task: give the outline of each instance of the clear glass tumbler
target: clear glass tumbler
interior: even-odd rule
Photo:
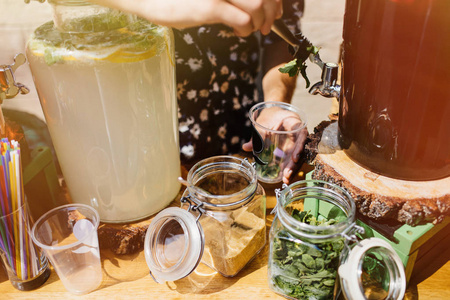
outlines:
[[[283,174],[283,170],[291,160],[292,156],[301,152],[299,141],[302,133],[305,133],[306,122],[306,118],[303,112],[294,106],[283,102],[262,102],[254,106],[250,109],[249,116],[253,126],[252,145],[253,143],[253,155],[256,162],[256,168],[258,180],[267,183],[277,183],[282,181]]]
[[[42,285],[48,279],[50,272],[47,259],[40,248],[36,247],[33,243],[30,233],[30,223],[29,216],[27,212],[27,206],[24,204],[11,213],[1,216],[0,217],[0,256],[9,279],[11,283],[16,289],[24,291],[32,290]],[[7,204],[2,202],[2,206]]]

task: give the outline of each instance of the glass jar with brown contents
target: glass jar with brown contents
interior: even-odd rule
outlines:
[[[234,276],[249,263],[264,246],[266,241],[266,224],[265,220],[266,204],[265,190],[258,184],[255,168],[246,160],[230,156],[216,156],[201,161],[192,167],[188,175],[187,182],[188,187],[181,198],[182,208],[171,207],[160,212],[153,220],[147,232],[145,244],[145,256],[153,277],[157,282],[172,281],[185,277],[195,270],[200,261],[224,276],[229,277]]]

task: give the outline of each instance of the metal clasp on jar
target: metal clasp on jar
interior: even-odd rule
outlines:
[[[365,233],[365,229],[361,226],[355,224],[357,223],[353,223],[341,233],[341,235],[346,241],[351,242],[359,243],[359,240],[356,234],[359,233],[359,234],[363,234]]]
[[[279,188],[275,189],[275,194],[277,202],[278,204],[282,191],[290,187],[285,183],[283,183],[282,186],[282,188]],[[276,214],[277,212],[277,204],[272,210],[270,213],[271,214]],[[293,193],[291,189],[290,190],[289,188],[289,193],[292,197]]]
[[[190,199],[190,195],[188,195],[181,198],[180,201],[183,204],[187,204],[188,206],[188,207],[187,211],[189,212],[193,211],[194,212],[198,212],[198,217],[197,215],[196,221],[198,224],[200,217],[204,214],[205,210],[203,208],[203,203],[197,205]]]

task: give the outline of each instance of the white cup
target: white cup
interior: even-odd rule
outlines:
[[[80,204],[68,204],[53,209],[42,216],[39,219],[34,225],[32,231],[32,237],[34,242],[43,249],[46,255],[66,289],[73,294],[85,294],[94,290],[101,284],[102,278],[102,271],[98,241],[97,229],[99,225],[99,216],[96,210],[88,205]]]

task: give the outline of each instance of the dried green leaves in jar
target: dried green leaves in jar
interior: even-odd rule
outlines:
[[[298,239],[287,230],[280,230],[274,238],[272,247],[273,275],[272,279],[275,286],[288,296],[299,299],[307,299],[311,297],[314,299],[332,299],[333,293],[339,261],[339,255],[344,246],[343,239],[334,240],[329,242],[317,243],[310,243]],[[308,224],[318,226],[332,224],[337,221],[333,219],[319,221],[311,214],[303,211],[293,210],[292,217]]]

